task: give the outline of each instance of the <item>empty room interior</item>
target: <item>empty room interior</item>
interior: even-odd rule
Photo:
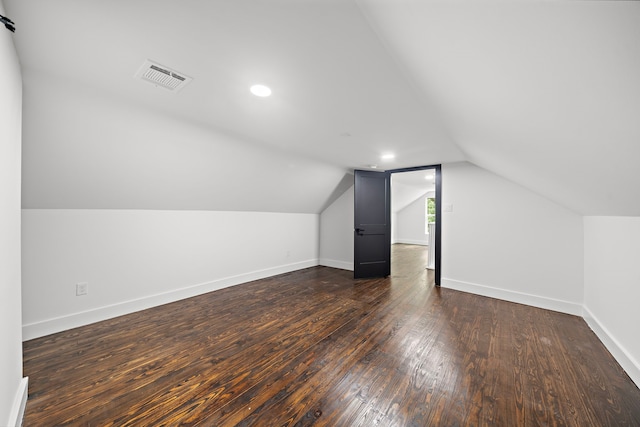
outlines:
[[[0,426],[233,426],[463,426],[640,426],[640,194],[640,1],[243,0],[133,1],[0,0],[0,348]],[[369,205],[359,205],[358,176],[385,177],[385,204],[380,251],[390,272],[361,276],[364,230],[353,225]]]

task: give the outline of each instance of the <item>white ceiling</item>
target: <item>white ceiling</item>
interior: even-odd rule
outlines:
[[[424,170],[396,173],[391,174],[391,208],[392,212],[397,213],[418,199],[430,192],[435,193],[435,184],[434,169],[429,170]]]
[[[364,0],[359,2],[373,25],[424,96],[436,106],[450,135],[469,161],[532,189],[579,213],[607,215],[640,215],[640,199],[634,196],[640,183],[640,85],[640,2],[609,1],[409,1]]]
[[[24,201],[26,207],[232,209],[319,212],[352,169],[375,164],[387,169],[467,160],[507,178],[582,214],[640,215],[640,199],[631,196],[640,183],[640,173],[635,165],[640,153],[640,2],[574,1],[234,0],[113,0],[4,0],[7,14],[16,24],[15,42],[24,73]],[[174,94],[132,78],[147,58],[195,78],[183,91]],[[255,98],[247,89],[254,83],[268,84],[274,92],[270,98]],[[211,183],[221,179],[237,183],[233,192]],[[237,180],[221,173],[241,169],[246,177]],[[395,152],[395,160],[383,163],[380,154]],[[314,190],[317,201],[312,201],[305,186]],[[164,141],[155,146],[144,138]]]

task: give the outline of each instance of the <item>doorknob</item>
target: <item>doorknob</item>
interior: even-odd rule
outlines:
[[[355,230],[356,234],[362,236],[365,230],[360,228],[355,228]]]

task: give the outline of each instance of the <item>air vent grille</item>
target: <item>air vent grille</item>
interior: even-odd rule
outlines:
[[[189,83],[193,79],[183,74],[162,65],[147,60],[142,66],[136,74],[136,77],[160,87],[164,88],[173,92],[176,92],[180,90]]]

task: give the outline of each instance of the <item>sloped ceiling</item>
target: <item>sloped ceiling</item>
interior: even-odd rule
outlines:
[[[523,185],[579,213],[590,215],[640,215],[640,198],[634,196],[640,187],[640,47],[640,2],[608,1],[413,1],[363,0],[359,2],[372,25],[422,93],[436,107],[449,133],[469,161]]]
[[[435,192],[435,183],[434,170],[421,170],[411,172],[393,173],[391,176],[391,211],[395,214],[408,206],[419,198],[430,192]]]
[[[640,199],[632,196],[640,183],[640,173],[634,165],[640,154],[640,2],[534,1],[271,0],[191,0],[180,2],[165,0],[101,1],[93,0],[5,0],[6,12],[17,25],[15,42],[23,69],[24,89],[24,127],[23,202],[25,207],[254,210],[319,213],[353,170],[375,164],[384,169],[467,160],[516,182],[582,214],[640,215]],[[183,91],[174,94],[132,78],[147,58],[195,78]],[[254,83],[268,84],[274,92],[270,98],[255,98],[247,89]],[[397,158],[384,164],[380,155],[394,152]]]

